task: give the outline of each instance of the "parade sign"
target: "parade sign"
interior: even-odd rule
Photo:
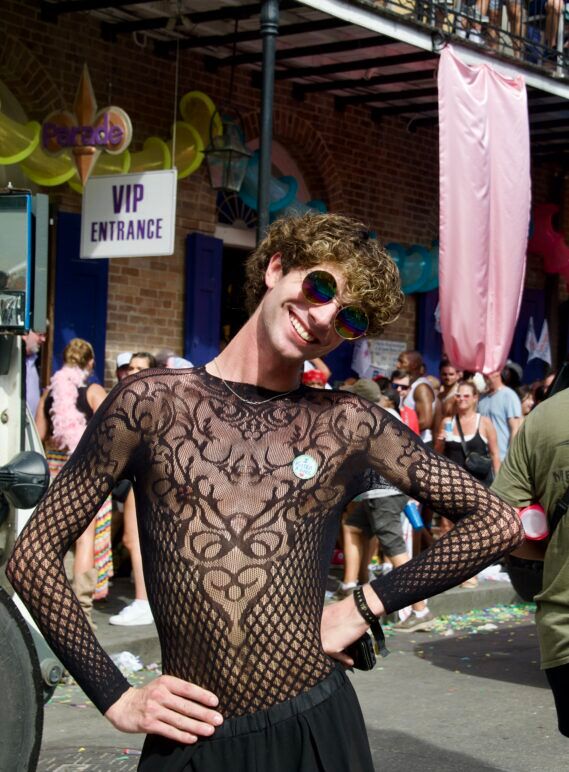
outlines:
[[[132,126],[128,113],[116,106],[108,106],[97,112],[97,105],[87,65],[84,65],[72,112],[68,111],[57,111],[50,114],[44,121],[41,132],[42,148],[48,154],[56,156],[69,149],[73,156],[81,183],[85,185],[94,168],[101,151],[114,155],[119,155],[125,151],[130,144],[132,136]]]
[[[177,178],[176,169],[123,175],[98,176],[90,178],[85,187],[83,196],[80,258],[103,258],[171,255],[174,251]]]

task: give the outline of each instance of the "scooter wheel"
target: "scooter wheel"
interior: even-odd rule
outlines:
[[[31,634],[15,605],[6,592],[0,586],[0,682],[2,686],[2,698],[0,702],[0,723],[2,738],[0,745],[0,770],[11,770],[11,772],[32,772],[36,770],[41,744],[43,725],[43,690],[41,673]]]

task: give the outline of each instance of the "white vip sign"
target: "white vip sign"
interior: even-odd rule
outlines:
[[[167,170],[134,174],[91,177],[85,186],[83,195],[80,257],[87,258],[141,257],[146,256],[171,255],[174,251],[177,180],[176,170]]]

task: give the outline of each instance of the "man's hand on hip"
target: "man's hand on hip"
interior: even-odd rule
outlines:
[[[369,627],[357,609],[353,597],[348,597],[341,601],[327,605],[323,611],[321,627],[321,638],[324,651],[332,657],[349,667],[353,665],[353,661],[345,652],[346,647],[361,637]],[[364,585],[364,595],[374,614],[379,617],[383,611],[383,607],[378,597],[368,585]]]
[[[180,743],[193,744],[201,737],[209,737],[223,721],[222,716],[214,710],[218,703],[217,697],[212,693],[194,684],[173,676],[163,675],[141,688],[131,688],[120,697],[105,713],[106,718],[118,729],[124,732],[158,734]]]

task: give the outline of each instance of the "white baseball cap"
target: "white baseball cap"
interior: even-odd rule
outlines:
[[[116,362],[116,368],[119,369],[125,366],[129,365],[132,357],[132,352],[122,352],[117,355]]]

